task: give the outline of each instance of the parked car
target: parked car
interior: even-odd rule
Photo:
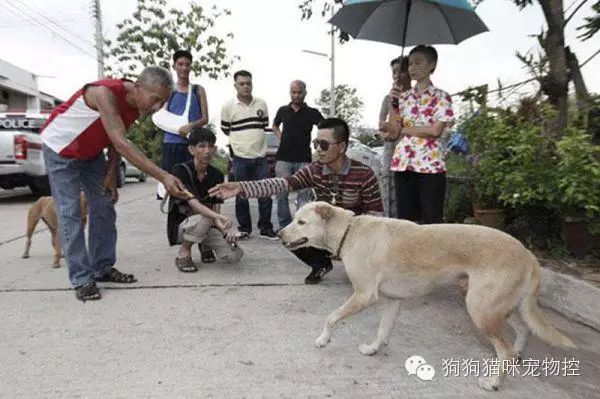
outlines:
[[[377,153],[378,157],[383,160],[384,146],[378,146],[376,147],[371,147],[371,150]]]
[[[280,141],[276,134],[270,128],[266,130],[266,135],[267,147],[266,156],[268,164],[269,170],[269,177],[275,177],[276,156],[280,143]]]
[[[132,164],[128,160],[121,156],[119,167],[119,172],[117,176],[117,188],[122,188],[127,178],[136,178],[140,182],[145,182],[147,179],[147,175]],[[108,150],[104,149],[105,157]]]
[[[267,144],[266,156],[269,170],[268,177],[275,177],[275,170],[276,160],[275,158],[280,142],[279,138],[276,135],[269,127],[265,131],[265,137]],[[230,155],[228,163],[228,181],[234,181],[233,170],[231,155],[231,150]]]
[[[28,186],[36,196],[50,195],[50,187],[43,156],[41,136],[38,132],[48,117],[48,114],[16,113],[0,113],[0,189],[12,189],[17,187]]]
[[[363,144],[356,139],[350,138],[348,148],[346,153],[348,157],[371,167],[375,173],[378,177],[381,175],[382,167],[382,157],[375,151],[371,148]]]
[[[141,182],[145,182],[147,179],[147,175],[136,167],[123,157],[121,157],[121,161],[119,167],[119,173],[117,177],[117,185],[119,188],[122,187],[125,182],[126,178],[134,178]]]

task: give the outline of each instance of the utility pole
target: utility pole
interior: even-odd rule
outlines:
[[[329,117],[335,117],[336,114],[335,105],[336,96],[335,91],[335,28],[332,24],[331,29],[331,53],[330,57],[331,67],[331,74],[330,97],[330,113]],[[332,18],[335,13],[335,8],[332,3],[331,8]]]
[[[102,21],[102,16],[100,4],[100,0],[92,0],[92,11],[95,27],[95,32],[96,52],[98,72],[98,79],[102,79],[104,76],[104,57],[103,46]]]

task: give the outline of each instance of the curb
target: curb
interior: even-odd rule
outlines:
[[[541,305],[554,309],[568,318],[574,320],[594,329],[600,332],[600,288],[572,276],[559,273],[546,268],[542,268],[541,285],[539,300]]]

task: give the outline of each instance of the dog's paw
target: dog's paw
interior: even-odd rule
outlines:
[[[377,345],[371,344],[360,344],[358,348],[360,353],[366,356],[371,356],[377,353],[378,349]]]
[[[500,383],[499,379],[496,375],[492,377],[479,377],[478,382],[479,387],[487,391],[498,391]]]
[[[317,338],[315,342],[316,347],[320,348],[325,347],[330,341],[330,337],[327,335],[323,334]]]

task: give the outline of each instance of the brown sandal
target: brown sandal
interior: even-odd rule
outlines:
[[[175,266],[182,272],[187,272],[185,273],[193,272],[197,272],[198,270],[196,266],[194,264],[192,260],[191,256],[180,257],[175,258]]]
[[[101,299],[101,295],[99,290],[94,281],[92,281],[77,287],[74,289],[75,291],[76,298],[83,302],[90,300],[97,300]]]
[[[137,280],[134,275],[120,272],[119,270],[113,267],[109,270],[102,276],[96,279],[97,282],[109,282],[116,283],[129,284],[137,282]]]

